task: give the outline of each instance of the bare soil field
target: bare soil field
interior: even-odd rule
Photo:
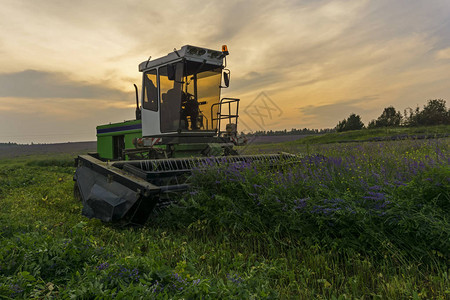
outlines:
[[[73,143],[68,143],[46,144],[24,145],[0,145],[0,159],[41,154],[68,153],[74,153],[74,154],[86,152],[96,151],[96,142],[75,142]]]
[[[72,153],[76,154],[86,152],[91,152],[96,151],[96,144],[95,140],[90,142],[78,142],[68,143],[46,144],[22,145],[0,145],[0,159],[17,157],[22,156],[61,153]],[[308,136],[306,135],[286,135],[282,136],[248,136],[248,144],[255,144],[278,143],[296,140]]]

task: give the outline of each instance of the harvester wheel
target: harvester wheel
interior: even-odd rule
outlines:
[[[75,200],[80,201],[78,202],[82,202],[81,192],[80,191],[78,186],[77,181],[74,181],[74,185],[73,192]]]

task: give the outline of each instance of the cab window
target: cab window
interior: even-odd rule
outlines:
[[[157,80],[157,76],[156,69],[148,71],[144,75],[144,81],[143,83],[144,87],[143,104],[143,108],[146,109],[156,111],[158,110],[158,97]]]

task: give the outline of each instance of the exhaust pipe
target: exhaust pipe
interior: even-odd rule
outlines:
[[[136,116],[136,120],[141,120],[141,111],[139,107],[138,89],[138,88],[136,84],[133,84],[135,89],[136,101],[136,110],[135,114]]]

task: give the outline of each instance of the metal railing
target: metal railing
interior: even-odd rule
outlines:
[[[236,129],[237,127],[237,123],[239,115],[238,116],[239,104],[240,99],[234,98],[222,98],[219,103],[216,103],[211,106],[211,127],[214,128],[214,121],[218,121],[217,128],[219,137],[221,134],[227,132],[225,131],[221,131],[221,121],[226,119],[228,120],[228,124],[232,124],[234,120],[234,124],[236,124]],[[228,112],[227,114],[223,114],[223,109],[221,108],[225,105],[228,105]],[[214,117],[214,107],[218,105],[217,117]],[[234,105],[233,103],[235,103],[235,110],[233,113],[232,108],[232,104]]]

